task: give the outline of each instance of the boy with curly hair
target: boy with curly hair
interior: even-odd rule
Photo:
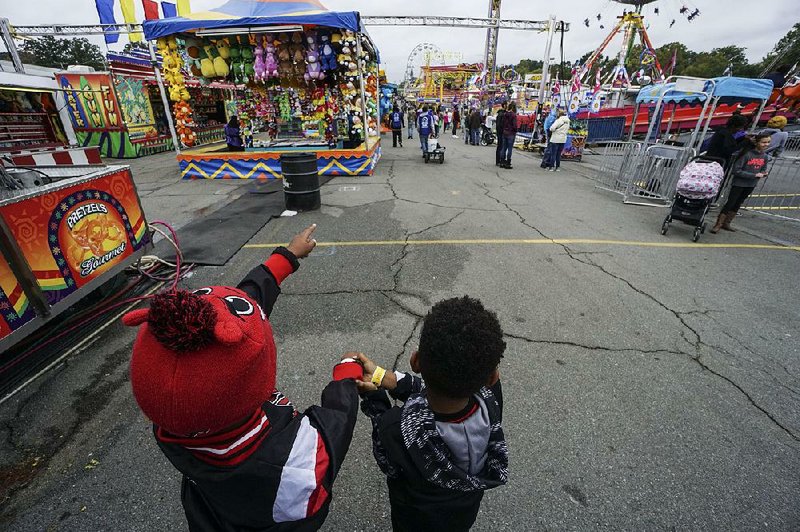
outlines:
[[[361,409],[373,422],[373,453],[380,468],[387,477],[392,513],[392,527],[395,532],[448,531],[467,531],[474,524],[484,491],[507,483],[508,452],[502,428],[502,394],[498,366],[506,346],[498,319],[494,313],[485,309],[480,301],[466,296],[442,301],[433,306],[424,319],[418,351],[411,354],[410,367],[423,378],[401,372],[384,370],[361,353],[352,356],[364,366],[364,377],[356,383],[362,395]],[[389,396],[405,404],[392,407]]]

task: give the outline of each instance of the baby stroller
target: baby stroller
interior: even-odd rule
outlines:
[[[696,243],[706,228],[705,217],[714,199],[718,194],[724,177],[723,160],[718,158],[703,156],[693,158],[681,171],[670,211],[663,222],[661,228],[661,234],[666,235],[673,220],[678,220],[690,225],[695,225],[692,240]]]
[[[428,138],[428,149],[424,156],[424,160],[426,164],[431,161],[435,161],[438,160],[439,164],[443,164],[444,160],[445,151],[445,147],[438,145],[438,139],[434,138]]]

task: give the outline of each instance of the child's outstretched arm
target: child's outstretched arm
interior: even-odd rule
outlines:
[[[249,272],[247,276],[236,286],[242,290],[259,303],[263,311],[269,316],[280,292],[280,285],[283,280],[299,268],[299,259],[306,258],[314,248],[317,242],[311,237],[317,225],[313,224],[293,237],[289,245],[276,248],[267,260]]]

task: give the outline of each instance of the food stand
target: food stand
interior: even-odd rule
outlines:
[[[0,151],[7,153],[35,150],[60,148],[74,143],[75,139],[64,105],[64,98],[53,76],[56,70],[32,65],[25,65],[26,73],[13,72],[4,61],[0,61]]]
[[[61,167],[38,167],[35,171],[38,186],[18,177],[16,189],[0,188],[0,251],[3,259],[0,263],[0,352],[47,323],[86,294],[137,260],[151,244],[146,222],[129,166],[65,166]]]
[[[281,176],[280,159],[281,154],[299,151],[316,153],[320,175],[371,175],[381,153],[378,123],[378,52],[365,30],[357,12],[330,12],[316,0],[293,2],[229,2],[218,9],[177,17],[146,21],[143,26],[146,39],[155,40],[163,61],[162,92],[172,103],[176,135],[184,148],[177,156],[183,178],[277,178]],[[224,143],[196,148],[197,136],[191,130],[197,119],[197,109],[187,86],[193,78],[205,86],[215,82],[229,82],[235,84],[235,111],[240,120],[244,149],[230,152]]]

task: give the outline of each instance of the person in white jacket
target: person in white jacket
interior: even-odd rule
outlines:
[[[567,135],[570,127],[570,121],[562,108],[557,109],[557,118],[550,127],[550,140],[548,146],[548,159],[552,165],[549,171],[560,171],[561,154],[567,139]]]

